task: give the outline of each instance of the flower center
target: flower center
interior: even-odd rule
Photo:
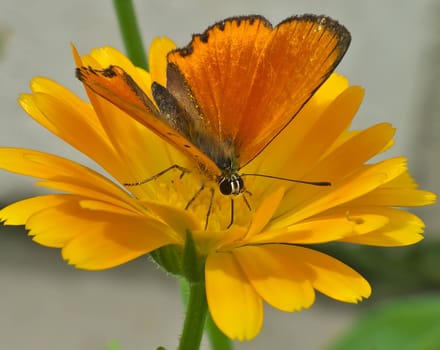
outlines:
[[[154,196],[156,200],[170,206],[179,208],[195,215],[200,222],[200,226],[206,230],[224,230],[234,225],[247,225],[251,218],[252,204],[252,195],[242,191],[243,187],[243,180],[237,175],[238,178],[226,179],[224,184],[217,183],[193,172],[186,174],[182,177],[178,172],[171,172],[154,180],[155,189],[156,189]],[[227,193],[223,192],[227,186]]]

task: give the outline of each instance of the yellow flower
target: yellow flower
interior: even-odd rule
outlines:
[[[344,77],[334,73],[283,132],[255,159],[242,169],[243,173],[264,174],[292,179],[307,179],[332,182],[330,187],[318,187],[261,177],[245,176],[247,193],[234,200],[233,225],[228,229],[231,218],[231,202],[229,197],[221,195],[215,183],[205,183],[215,191],[210,214],[211,193],[208,188],[195,195],[206,181],[186,158],[132,118],[88,89],[89,104],[50,79],[36,78],[31,82],[32,93],[20,95],[19,103],[29,115],[46,128],[98,163],[115,181],[70,160],[33,150],[13,148],[0,148],[0,168],[41,179],[37,184],[57,192],[19,201],[0,211],[0,219],[7,225],[24,225],[36,242],[49,247],[61,248],[64,259],[79,268],[94,270],[111,268],[167,245],[173,245],[179,250],[184,246],[187,232],[191,231],[200,259],[206,259],[205,274],[208,305],[214,321],[227,336],[236,339],[250,339],[257,335],[263,323],[263,301],[282,311],[295,311],[312,306],[317,291],[337,300],[354,303],[370,295],[369,283],[354,270],[333,258],[306,246],[321,243],[338,241],[381,246],[401,246],[416,243],[422,239],[423,223],[417,216],[396,207],[428,205],[435,201],[435,194],[420,190],[407,171],[405,157],[367,163],[373,157],[392,146],[394,129],[386,122],[363,130],[348,130],[362,99],[364,90],[357,86],[350,86]],[[175,47],[167,38],[154,40],[150,50],[150,72],[137,68],[117,50],[107,47],[95,50],[81,58],[74,52],[77,66],[91,66],[98,69],[114,65],[122,67],[150,97],[152,81],[165,85],[166,53]],[[174,164],[190,170],[182,176],[180,170],[172,170],[142,185],[125,187],[120,184],[138,182],[157,174]]]

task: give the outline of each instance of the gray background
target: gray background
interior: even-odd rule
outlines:
[[[171,0],[165,1],[139,0],[135,2],[146,47],[154,36],[167,35],[182,46],[189,41],[191,33],[200,32],[215,21],[234,15],[262,14],[275,23],[292,14],[314,13],[332,16],[348,27],[353,37],[353,42],[338,71],[348,76],[351,82],[366,87],[366,96],[355,123],[355,127],[365,127],[381,121],[391,121],[398,129],[395,146],[387,155],[407,155],[410,160],[410,169],[422,187],[440,193],[438,154],[440,148],[439,25],[440,4],[437,0],[401,1],[396,0],[352,1],[348,0],[294,1]],[[0,349],[101,349],[113,339],[119,340],[123,349],[152,349],[160,344],[175,349],[183,315],[175,279],[166,276],[143,259],[110,271],[86,272],[73,269],[61,261],[58,251],[38,246],[30,241],[21,230],[4,230],[0,231]],[[107,0],[84,0],[66,1],[44,0],[0,0],[0,31],[5,40],[0,59],[0,146],[28,147],[63,155],[95,168],[93,163],[51,135],[24,114],[15,101],[19,92],[27,92],[30,79],[37,75],[51,77],[84,97],[80,84],[74,77],[69,43],[73,42],[83,54],[92,48],[108,45],[123,49],[111,3]],[[320,349],[349,326],[363,307],[339,304],[319,297],[317,304],[310,310],[294,314],[287,314],[268,309],[263,331],[255,341],[238,345],[237,349],[265,349],[270,348]],[[1,172],[0,177],[0,205],[38,193],[31,180]],[[419,211],[428,225],[429,237],[440,231],[438,205]]]

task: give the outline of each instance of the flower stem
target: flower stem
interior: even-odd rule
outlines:
[[[207,309],[207,305],[204,280],[199,282],[193,282],[189,284],[189,295],[186,312],[182,335],[180,339],[179,350],[194,350],[199,349],[200,344],[203,334]]]
[[[117,17],[122,37],[127,55],[133,63],[137,66],[148,70],[148,64],[142,40],[136,18],[136,16],[132,0],[113,0],[113,3]]]

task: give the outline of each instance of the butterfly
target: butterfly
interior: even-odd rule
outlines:
[[[225,195],[237,195],[246,190],[240,170],[262,152],[275,137],[288,125],[333,71],[344,55],[350,43],[351,37],[347,29],[336,21],[326,16],[302,15],[287,18],[274,27],[263,16],[246,16],[232,17],[213,24],[201,34],[194,35],[187,46],[170,51],[167,56],[166,87],[154,81],[151,86],[154,102],[122,68],[113,66],[100,70],[85,66],[77,68],[76,75],[86,86],[125,112],[179,150],[196,164],[201,173],[208,179],[217,182],[220,192]]]

